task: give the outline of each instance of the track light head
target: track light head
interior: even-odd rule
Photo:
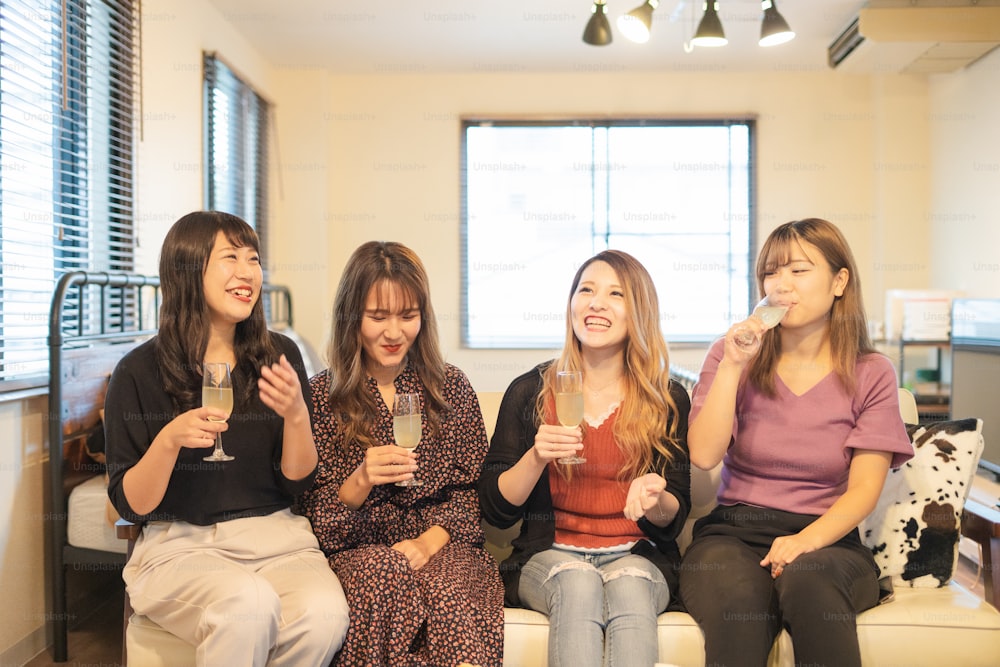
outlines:
[[[618,28],[629,41],[640,43],[644,43],[648,41],[650,33],[653,12],[659,4],[659,0],[646,0],[643,4],[618,18],[617,23]]]
[[[718,0],[707,0],[704,4],[704,13],[691,43],[696,46],[715,47],[725,46],[728,42],[718,15]]]
[[[592,16],[589,20],[585,28],[583,35],[583,41],[588,44],[599,46],[610,44],[613,38],[610,23],[607,17],[607,6],[605,0],[595,0],[592,9]]]
[[[763,17],[761,27],[761,36],[759,42],[760,46],[771,46],[784,43],[794,38],[796,34],[790,28],[788,24],[779,12],[775,4],[774,0],[762,0]]]

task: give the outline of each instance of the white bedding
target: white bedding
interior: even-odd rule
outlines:
[[[67,538],[70,545],[103,551],[125,553],[128,541],[117,538],[114,526],[109,523],[106,517],[107,487],[103,475],[98,475],[77,486],[71,491],[68,503],[68,519]]]

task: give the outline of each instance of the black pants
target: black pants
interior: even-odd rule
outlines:
[[[856,614],[877,604],[878,596],[877,570],[870,552],[861,542],[857,529],[831,546],[801,556],[786,566],[778,579],[771,579],[770,569],[758,565],[776,537],[797,533],[818,517],[742,505],[720,506],[695,524],[693,542],[686,552],[681,566],[680,589],[682,600],[705,634],[706,666],[751,667],[766,665],[770,648],[782,627],[787,628],[792,638],[796,665],[844,667],[861,666],[856,626]]]

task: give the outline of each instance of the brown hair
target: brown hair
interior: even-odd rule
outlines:
[[[860,357],[875,352],[869,336],[859,275],[853,254],[844,236],[836,226],[824,219],[810,218],[786,223],[771,232],[760,252],[756,267],[756,274],[759,292],[764,295],[764,274],[788,263],[792,247],[806,242],[817,248],[834,275],[842,269],[847,269],[848,279],[842,296],[835,298],[829,314],[829,335],[833,368],[843,385],[850,393],[856,387],[855,366]],[[781,339],[775,329],[764,334],[760,351],[748,365],[747,379],[771,397],[775,392],[775,368],[781,353]]]
[[[381,300],[388,289],[399,288],[404,300],[420,311],[421,328],[408,353],[408,362],[420,378],[424,388],[424,409],[432,435],[438,432],[443,413],[450,409],[444,398],[445,364],[439,348],[436,318],[430,299],[429,282],[423,264],[414,252],[400,243],[370,241],[358,247],[350,257],[340,281],[334,303],[331,335],[327,355],[331,375],[329,398],[331,406],[336,406],[336,417],[342,422],[345,445],[356,440],[367,447],[374,444],[369,428],[378,408],[368,388],[361,337],[361,324],[369,294],[374,287]]]
[[[625,459],[620,474],[622,478],[635,477],[651,470],[654,450],[659,452],[668,463],[673,457],[670,447],[676,445],[677,408],[669,392],[670,381],[668,347],[661,331],[659,305],[655,286],[646,268],[629,254],[616,250],[606,250],[583,262],[572,281],[566,312],[566,334],[561,356],[543,372],[543,386],[536,405],[536,418],[540,423],[547,401],[554,399],[554,381],[557,370],[582,370],[581,345],[573,330],[571,304],[585,269],[595,262],[605,262],[616,272],[623,289],[628,316],[624,360],[625,395],[614,427],[615,437]],[[665,470],[656,470],[661,476]]]

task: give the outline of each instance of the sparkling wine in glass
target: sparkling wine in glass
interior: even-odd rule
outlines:
[[[232,411],[233,405],[233,393],[231,375],[228,363],[212,362],[205,362],[203,372],[203,385],[202,398],[204,407],[212,407],[225,412],[228,418]],[[222,445],[221,433],[217,433],[214,450],[211,455],[204,457],[205,461],[227,461],[234,460],[234,456],[226,454]]]
[[[418,394],[396,393],[393,404],[393,427],[394,437],[397,445],[408,450],[414,450],[419,443],[422,435],[420,398]],[[420,486],[424,483],[414,477],[413,479],[398,481],[395,485],[405,487]]]
[[[556,373],[555,396],[557,418],[562,426],[575,427],[582,423],[584,414],[584,405],[582,371],[560,371]],[[571,465],[587,462],[585,458],[575,455],[558,459],[559,463]]]
[[[766,330],[772,329],[778,325],[787,312],[788,307],[776,304],[772,301],[770,296],[765,296],[754,308],[751,315],[761,322]],[[748,353],[755,353],[759,348],[761,340],[749,327],[741,327],[734,333],[734,343]]]

